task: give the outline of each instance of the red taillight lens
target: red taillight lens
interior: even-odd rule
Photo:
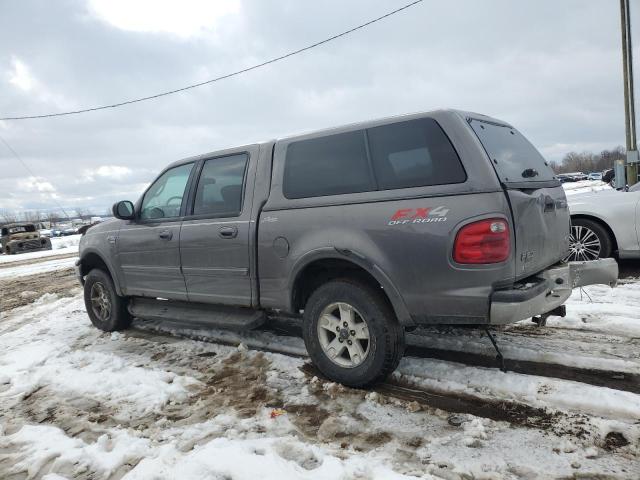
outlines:
[[[481,264],[498,263],[508,259],[510,252],[510,235],[508,223],[502,219],[488,219],[469,224],[460,229],[455,240],[453,252],[453,258],[457,263],[470,264]]]

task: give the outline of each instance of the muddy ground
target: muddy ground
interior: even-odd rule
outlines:
[[[60,296],[70,296],[77,292],[80,287],[72,269],[65,269],[56,271],[21,277],[5,279],[0,279],[0,313],[22,306],[27,305],[35,300],[45,294],[56,294]],[[5,265],[0,265],[0,269],[7,266],[13,267],[17,264],[13,263]],[[44,260],[29,260],[27,264],[37,263]],[[67,256],[57,256],[54,258],[67,258]]]
[[[640,465],[631,440],[617,432],[602,432],[602,420],[587,414],[534,407],[513,398],[482,399],[475,396],[434,390],[394,378],[369,391],[348,389],[324,380],[297,350],[286,351],[278,349],[278,343],[252,345],[250,336],[241,344],[225,337],[221,342],[205,333],[206,327],[176,332],[174,324],[152,325],[136,320],[131,330],[110,336],[91,328],[84,312],[79,286],[71,269],[0,281],[0,310],[8,315],[6,329],[0,322],[0,336],[31,324],[34,342],[46,341],[59,326],[41,321],[43,315],[59,315],[69,327],[69,358],[81,357],[75,369],[91,368],[82,355],[110,355],[123,367],[165,372],[194,379],[198,382],[188,386],[189,395],[140,415],[134,404],[106,394],[74,393],[64,387],[66,380],[40,381],[24,395],[0,401],[0,438],[15,435],[26,425],[59,427],[67,437],[95,446],[121,431],[134,432],[136,436],[159,447],[173,441],[181,455],[202,448],[214,439],[269,436],[280,415],[286,418],[285,429],[277,434],[296,440],[282,441],[275,449],[283,461],[295,463],[305,473],[319,468],[324,459],[309,445],[319,445],[345,461],[357,454],[386,459],[395,473],[457,480],[541,478],[640,479]],[[126,462],[107,472],[83,461],[53,454],[40,464],[32,462],[33,451],[18,442],[0,441],[0,479],[40,478],[51,471],[68,478],[119,480],[134,470],[145,457],[133,453]],[[602,348],[602,356],[628,358],[640,355],[640,339],[623,338],[592,332],[571,332],[551,329],[543,330],[524,325],[496,332],[500,342],[522,342],[535,348],[582,351]],[[640,390],[638,376],[618,372],[590,371],[551,363],[512,361],[508,366],[525,374],[558,378],[635,393]],[[437,358],[477,366],[497,368],[489,342],[483,352],[473,354],[423,347],[418,340],[407,351],[414,358]],[[264,328],[265,334],[294,338],[299,333],[294,326],[276,322]],[[232,415],[235,420],[223,427],[202,428],[220,415]],[[421,333],[437,341],[457,334],[446,328]],[[46,294],[56,294],[51,308],[33,301]],[[526,465],[528,457],[550,463],[539,470]],[[480,333],[464,333],[470,340],[483,341]],[[0,394],[9,388],[0,371]],[[629,267],[624,274],[636,276],[635,266]],[[345,478],[373,478],[366,475],[353,475]]]

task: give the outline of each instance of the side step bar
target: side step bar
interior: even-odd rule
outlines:
[[[169,320],[187,324],[208,325],[219,328],[231,330],[248,330],[260,327],[268,318],[263,311],[246,308],[218,305],[161,300],[135,297],[129,301],[128,310],[132,316],[148,320]]]

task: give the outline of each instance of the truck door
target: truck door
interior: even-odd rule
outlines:
[[[117,239],[113,237],[107,240],[116,247],[118,254],[118,263],[125,281],[124,286],[127,295],[157,297],[175,300],[186,300],[186,289],[183,275],[180,270],[180,261],[179,242],[183,208],[186,204],[186,191],[194,166],[193,162],[168,169],[157,178],[144,194],[136,220],[132,220],[121,228]]]
[[[189,213],[182,226],[180,242],[181,262],[189,301],[245,306],[251,306],[252,294],[250,246],[250,233],[251,211],[257,152],[257,147],[254,151],[243,151],[213,158],[206,159],[201,166]]]
[[[472,118],[469,123],[483,145],[498,175],[510,204],[512,216],[516,250],[515,254],[516,278],[523,278],[536,273],[564,258],[568,252],[569,242],[570,218],[564,189],[543,157],[523,135],[511,126]]]

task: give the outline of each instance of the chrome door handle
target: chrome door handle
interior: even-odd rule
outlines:
[[[238,235],[238,230],[236,226],[228,226],[224,227],[219,228],[219,234],[221,238],[228,239],[234,238]]]
[[[169,230],[167,230],[160,232],[159,235],[158,235],[160,239],[167,240],[171,240],[173,235],[171,231]]]

